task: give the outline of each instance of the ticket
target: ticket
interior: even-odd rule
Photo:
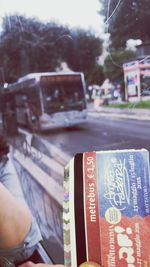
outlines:
[[[71,161],[68,165],[66,171],[67,173],[65,183],[66,188],[64,202],[69,206],[64,206],[64,229],[65,263],[68,266],[76,267],[86,261],[91,261],[100,264],[104,267],[146,267],[150,266],[150,247],[149,243],[150,237],[150,189],[149,166],[149,155],[146,149],[136,150],[101,151],[95,151],[78,154]],[[65,220],[66,213],[67,214],[68,224]],[[65,228],[66,224],[68,227],[66,232]]]

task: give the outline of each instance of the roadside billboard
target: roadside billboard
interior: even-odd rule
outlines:
[[[130,100],[132,97],[136,99],[141,100],[141,97],[148,96],[150,96],[150,60],[142,59],[144,60],[138,61],[139,60],[128,62],[123,64],[124,77],[125,85],[125,90],[126,100]]]

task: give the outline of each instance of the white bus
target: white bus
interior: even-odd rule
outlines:
[[[7,89],[8,89],[15,94],[17,121],[18,124],[22,124],[29,127],[33,130],[46,130],[59,127],[67,127],[80,124],[86,121],[87,117],[86,89],[85,81],[83,73],[77,72],[60,73],[56,72],[47,72],[45,73],[31,73],[21,78],[15,83],[8,85]]]

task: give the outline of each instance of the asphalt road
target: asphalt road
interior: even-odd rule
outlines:
[[[57,146],[61,150],[67,153],[68,155],[73,156],[77,153],[86,151],[99,150],[105,150],[128,149],[133,149],[146,148],[150,151],[150,121],[144,121],[132,119],[125,119],[115,118],[104,116],[99,117],[89,115],[87,123],[80,126],[67,129],[62,129],[50,131],[41,135],[45,138],[50,142]]]

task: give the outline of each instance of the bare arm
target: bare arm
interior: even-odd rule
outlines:
[[[21,203],[0,183],[0,248],[12,248],[17,246],[21,244],[29,231],[31,224],[31,214],[29,210],[25,204]]]

